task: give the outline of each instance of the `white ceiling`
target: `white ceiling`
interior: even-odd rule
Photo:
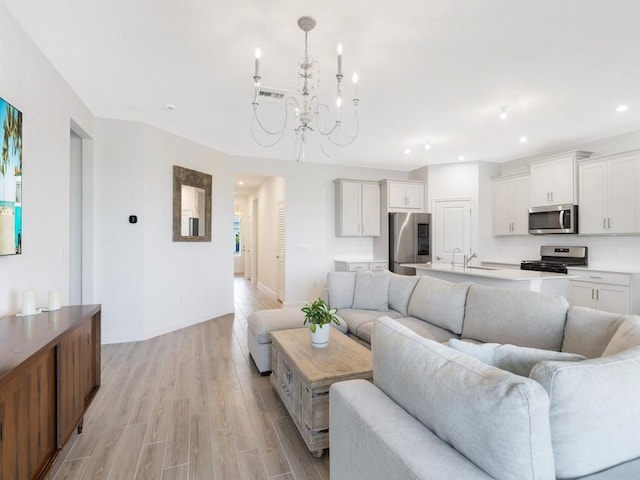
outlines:
[[[411,169],[428,164],[464,160],[504,161],[599,138],[640,129],[640,2],[636,0],[400,0],[396,1],[226,0],[3,0],[8,9],[96,116],[142,121],[233,155],[293,159],[293,134],[285,138],[280,146],[266,149],[255,144],[250,134],[254,49],[262,48],[262,85],[290,89],[305,38],[295,22],[302,15],[313,15],[319,23],[309,35],[309,53],[319,62],[323,97],[332,102],[337,42],[344,44],[343,66],[347,79],[355,68],[360,78],[360,134],[355,143],[328,160],[314,143],[308,147],[306,161]],[[501,105],[507,105],[509,118],[502,122],[498,117]],[[622,103],[630,105],[626,114],[616,113],[615,108]],[[176,104],[173,112],[164,108],[167,103]],[[523,145],[518,139],[525,134],[529,141]]]

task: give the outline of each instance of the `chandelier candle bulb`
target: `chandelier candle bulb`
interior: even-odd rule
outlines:
[[[259,77],[259,71],[260,63],[261,51],[258,47],[255,52],[255,77]]]
[[[337,49],[337,61],[338,71],[337,75],[342,76],[342,53],[343,49],[342,44],[338,44]]]

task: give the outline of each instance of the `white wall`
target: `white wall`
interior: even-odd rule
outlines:
[[[286,304],[298,304],[319,294],[336,254],[360,255],[372,253],[372,239],[335,239],[334,234],[334,178],[343,177],[377,180],[388,177],[406,177],[403,172],[269,160],[231,157],[152,127],[130,122],[100,119],[96,121],[95,151],[96,238],[97,254],[95,295],[103,304],[103,342],[112,342],[143,339],[233,311],[233,184],[236,173],[248,173],[276,177],[268,180],[258,193],[260,215],[258,255],[260,262],[258,270],[259,282],[269,290],[276,292],[277,279],[274,253],[277,246],[276,221],[277,204],[284,198],[287,239],[286,286]],[[175,164],[213,175],[212,243],[190,243],[172,242],[172,168]],[[138,224],[130,225],[127,220],[132,213],[139,216]]]
[[[68,303],[69,287],[70,183],[69,164],[71,119],[91,135],[93,131],[93,116],[76,95],[44,57],[23,30],[17,25],[2,3],[0,3],[0,56],[3,66],[0,78],[0,96],[20,110],[23,116],[23,255],[0,257],[0,317],[20,311],[21,290],[36,289],[38,305],[46,305],[48,289],[62,289],[62,304]]]

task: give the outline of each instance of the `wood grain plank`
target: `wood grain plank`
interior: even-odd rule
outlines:
[[[212,444],[210,430],[209,418],[207,414],[198,413],[191,416],[191,434],[189,452],[189,480],[205,480],[213,478],[213,467]]]
[[[213,453],[214,459],[214,471],[216,479],[231,479],[240,478],[239,468],[237,455],[235,447],[234,433],[230,430],[218,430],[212,432]]]
[[[188,480],[189,468],[189,464],[185,464],[176,467],[172,467],[164,470],[163,469],[162,480]]]
[[[85,457],[80,459],[68,461],[63,463],[53,478],[56,480],[78,480],[82,479],[82,477],[90,461],[90,457]]]
[[[174,402],[166,449],[164,467],[167,468],[188,463],[189,457],[189,442],[190,420],[190,403],[189,399],[181,398]]]
[[[136,471],[141,453],[147,427],[146,423],[127,426],[122,434],[117,453],[117,460],[112,467],[108,477],[109,480],[131,479],[131,473]]]
[[[259,449],[252,449],[238,454],[238,458],[240,474],[240,478],[243,480],[266,480],[267,476]]]
[[[135,478],[137,480],[156,480],[162,478],[163,463],[166,445],[166,442],[160,442],[156,443],[150,444],[143,446]]]

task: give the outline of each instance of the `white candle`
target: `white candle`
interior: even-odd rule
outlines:
[[[257,77],[259,76],[260,59],[261,55],[261,51],[258,47],[255,52],[255,72],[254,76]]]
[[[27,290],[22,292],[22,312],[21,310],[22,315],[32,315],[36,313],[36,294],[35,290]]]
[[[342,53],[343,49],[342,44],[338,44],[337,49],[337,55],[338,53],[337,59],[338,71],[338,75],[342,75]]]
[[[61,307],[61,294],[60,290],[49,290],[48,297],[48,310],[51,311],[59,310]]]

